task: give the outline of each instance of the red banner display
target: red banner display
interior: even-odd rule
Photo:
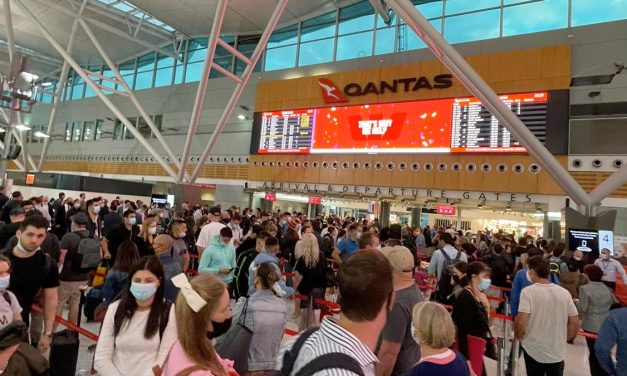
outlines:
[[[276,201],[276,193],[272,192],[266,192],[265,195],[265,200],[272,202]]]
[[[524,148],[514,139],[506,128],[475,98],[470,97],[377,104],[371,104],[261,113],[261,133],[258,151],[262,153],[441,153],[525,152]],[[546,121],[548,98],[548,92],[501,95],[500,99],[525,123],[536,137],[543,139],[546,135]]]
[[[309,196],[309,200],[308,202],[309,204],[313,204],[318,205],[322,203],[322,198],[319,196]]]
[[[446,205],[442,204],[444,205],[437,205],[436,210],[436,214],[445,215],[455,215],[456,213],[456,207],[452,205]]]

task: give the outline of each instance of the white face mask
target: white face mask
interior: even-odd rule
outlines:
[[[610,259],[610,255],[606,254],[601,254],[601,258],[605,260],[606,260]]]
[[[148,233],[151,235],[155,235],[157,231],[157,228],[155,227],[152,227],[148,228]]]
[[[574,256],[573,258],[575,259],[573,260],[580,261],[583,259],[580,257]]]
[[[35,250],[31,251],[27,250],[22,244],[18,239],[17,248],[22,253],[30,255],[40,250],[40,247],[37,247]]]

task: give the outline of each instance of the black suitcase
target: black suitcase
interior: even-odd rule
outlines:
[[[49,376],[68,376],[75,375],[77,365],[80,341],[79,340],[79,333],[67,329],[65,330],[54,333],[51,340],[49,360],[50,368]]]

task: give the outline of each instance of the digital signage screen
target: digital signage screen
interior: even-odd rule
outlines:
[[[597,230],[576,229],[568,228],[568,234],[569,240],[568,245],[569,249],[574,251],[576,250],[581,251],[585,253],[591,253],[598,254],[599,250],[599,234]]]
[[[376,104],[352,105],[285,111],[263,112],[254,126],[260,132],[258,153],[469,153],[497,152],[524,153],[525,149],[509,132],[481,103],[477,98],[469,97]],[[543,141],[546,137],[547,107],[550,93],[544,92],[500,95],[501,100],[520,118],[536,137]]]

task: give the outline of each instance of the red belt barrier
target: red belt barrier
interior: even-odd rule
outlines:
[[[78,333],[92,340],[98,342],[99,336],[66,320],[60,316],[56,315],[55,318],[55,322],[65,326],[69,329]],[[42,313],[42,309],[34,304],[31,308],[34,312]]]
[[[334,310],[340,309],[340,308],[339,304],[329,301],[323,299],[317,298],[318,299],[314,299],[314,302],[321,305],[328,307],[330,309],[336,309]],[[309,297],[305,295],[295,294],[294,299],[306,300],[310,298]]]
[[[189,254],[191,259],[199,259],[199,255],[195,254],[191,254],[191,253]]]
[[[588,332],[582,331],[581,331],[577,334],[580,336],[587,338],[593,339],[597,339],[598,335],[595,333]]]

